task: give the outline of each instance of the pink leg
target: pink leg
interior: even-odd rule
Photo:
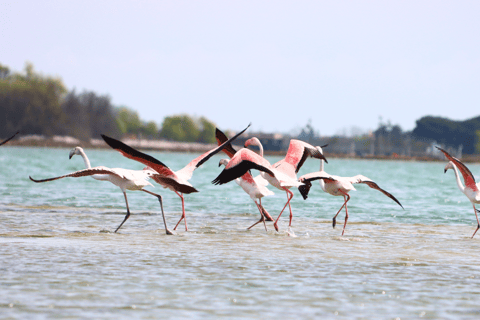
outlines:
[[[341,191],[343,190],[338,189],[338,191],[344,195],[344,203],[337,213],[336,214],[333,219],[333,228],[335,228],[336,222],[336,218],[344,206],[345,206],[346,211],[346,215],[343,229],[342,234],[343,236],[344,232],[348,218],[348,212],[347,203],[350,199],[350,197],[348,194],[348,193]]]
[[[264,210],[262,206],[261,205],[261,198],[260,200],[260,204],[258,204],[255,200],[255,205],[256,203],[257,207],[260,212],[261,216],[260,220],[255,223],[248,228],[246,229],[249,230],[252,228],[252,227],[261,222],[263,222],[265,227],[265,230],[268,232],[265,222],[265,217],[262,210]]]
[[[479,230],[480,226],[480,222],[477,214],[477,209],[476,209],[474,204],[473,203],[474,211],[476,216],[477,222],[477,228],[473,234],[472,237],[473,238],[478,230]]]
[[[180,219],[174,229],[175,231],[181,221],[184,219],[185,221],[185,230],[188,231],[188,229],[186,219],[185,209],[184,202],[184,198],[183,194],[179,193],[180,192],[175,191],[180,198],[181,198],[182,204],[182,215]]]
[[[277,218],[277,219],[274,224],[274,226],[277,232],[278,232],[278,226],[277,224],[280,217],[287,206],[288,205],[290,205],[290,202],[293,197],[293,193],[289,190],[287,188],[283,187],[283,188],[287,193],[287,202]],[[292,214],[291,211],[289,212]],[[290,222],[291,224],[291,219]],[[289,209],[291,210],[291,208]],[[288,197],[289,196],[291,197]]]

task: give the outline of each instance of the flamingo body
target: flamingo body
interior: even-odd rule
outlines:
[[[188,231],[186,219],[184,198],[183,194],[189,194],[195,192],[199,192],[188,181],[192,176],[194,171],[214,155],[222,150],[226,144],[231,142],[244,132],[250,125],[223,144],[195,158],[182,169],[174,172],[159,160],[149,155],[139,151],[115,139],[106,136],[102,134],[102,137],[107,144],[115,150],[119,152],[124,156],[128,158],[142,163],[148,166],[148,168],[158,173],[157,175],[152,176],[152,179],[165,188],[167,188],[173,191],[181,198],[182,204],[182,215],[174,229],[175,231],[181,221],[185,219],[185,230]]]
[[[120,188],[123,192],[126,204],[127,213],[123,221],[115,231],[116,233],[129,217],[130,213],[126,192],[126,190],[138,191],[137,190],[143,191],[157,197],[160,203],[163,218],[165,226],[166,233],[170,235],[173,234],[167,227],[163,209],[162,199],[160,195],[154,193],[144,189],[147,186],[153,186],[148,180],[158,174],[157,172],[147,167],[142,170],[131,170],[120,168],[110,168],[103,166],[91,167],[89,159],[81,147],[77,147],[72,149],[69,156],[70,160],[75,155],[81,155],[87,168],[64,175],[47,179],[37,180],[30,177],[31,180],[37,183],[48,182],[68,177],[72,177],[76,178],[80,177],[89,176],[97,180],[104,181],[108,181]]]
[[[444,172],[445,173],[450,169],[454,170],[455,175],[458,188],[464,193],[473,205],[474,211],[477,221],[477,228],[472,236],[472,239],[480,228],[480,223],[477,212],[479,211],[476,209],[475,204],[480,204],[480,183],[477,184],[473,175],[471,171],[458,159],[452,156],[447,152],[441,148],[437,147],[446,157],[449,161],[445,167]],[[465,183],[465,187],[461,182],[458,171],[460,171]]]
[[[344,203],[336,214],[333,219],[333,228],[336,224],[336,218],[344,206],[345,206],[346,215],[342,233],[343,236],[348,218],[348,210],[347,203],[350,199],[349,191],[355,190],[354,184],[362,183],[367,185],[371,188],[378,190],[401,206],[403,210],[403,206],[401,204],[393,195],[381,188],[371,179],[362,175],[357,175],[353,177],[343,177],[329,174],[324,171],[324,161],[321,159],[320,171],[307,174],[300,177],[299,180],[305,184],[298,188],[304,199],[307,199],[309,191],[312,185],[310,181],[320,180],[321,189],[325,192],[334,196],[344,196]],[[321,151],[323,149],[317,146],[316,148]]]

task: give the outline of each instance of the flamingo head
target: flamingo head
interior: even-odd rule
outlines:
[[[328,162],[323,153],[323,148],[328,146],[328,144],[326,144],[324,145],[320,147],[321,146],[318,146],[314,147],[318,150],[321,156],[321,160],[324,160],[327,164]]]
[[[454,165],[453,162],[449,161],[445,167],[444,169],[444,173],[446,173],[448,169],[454,169]]]
[[[251,145],[260,147],[261,143],[258,138],[254,137],[253,137],[249,139],[245,142],[244,147],[246,148]]]
[[[83,148],[82,148],[78,146],[76,147],[70,151],[69,155],[69,159],[70,159],[75,155],[81,155],[83,151]]]
[[[219,167],[222,165],[227,166],[229,162],[229,160],[227,159],[221,159],[219,162]]]

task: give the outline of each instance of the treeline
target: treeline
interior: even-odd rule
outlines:
[[[69,92],[60,78],[48,76],[35,72],[33,65],[28,62],[23,73],[11,73],[8,67],[0,64],[0,136],[3,137],[19,130],[24,135],[32,134],[48,136],[59,135],[67,135],[86,141],[92,138],[99,138],[101,133],[117,137],[126,135],[156,139],[160,138],[177,141],[215,143],[214,133],[215,125],[207,119],[203,117],[197,119],[186,115],[176,115],[164,118],[160,129],[154,121],[146,122],[141,120],[137,112],[125,106],[113,106],[109,95],[99,95],[91,90],[78,93],[74,89]]]
[[[480,153],[480,116],[463,121],[455,121],[447,118],[428,116],[426,116],[416,121],[416,126],[413,132],[413,136],[418,139],[422,139],[433,140],[446,146],[457,148],[461,145],[463,146],[463,153],[468,154]]]

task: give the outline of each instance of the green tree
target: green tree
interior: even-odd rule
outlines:
[[[142,123],[139,116],[137,112],[127,107],[123,106],[117,109],[117,115],[116,119],[118,127],[123,134],[137,134],[141,132],[142,127]]]
[[[197,140],[198,142],[207,143],[216,143],[215,134],[216,125],[204,117],[201,117],[199,121],[200,121],[201,131]]]
[[[175,141],[192,142],[197,141],[200,131],[196,123],[190,116],[186,115],[176,115],[174,116],[170,116],[165,118],[162,124],[162,128],[160,133],[161,137],[171,140]]]

